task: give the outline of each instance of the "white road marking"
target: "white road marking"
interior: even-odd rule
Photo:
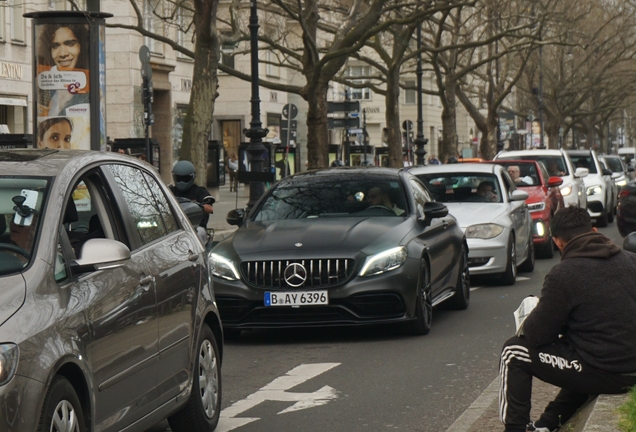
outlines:
[[[303,364],[292,369],[285,375],[277,378],[259,390],[242,400],[235,403],[221,412],[216,432],[227,432],[261,419],[248,417],[235,417],[267,400],[273,401],[294,402],[296,403],[278,413],[282,414],[323,405],[336,398],[337,394],[335,390],[329,386],[325,386],[315,392],[307,393],[288,392],[286,391],[341,364],[339,363],[322,363],[318,364]]]

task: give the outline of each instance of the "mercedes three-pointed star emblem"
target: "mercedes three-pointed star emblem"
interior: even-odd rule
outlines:
[[[292,263],[285,268],[284,273],[284,278],[288,285],[292,287],[299,287],[303,285],[307,279],[307,272],[305,268],[302,264],[296,263]]]

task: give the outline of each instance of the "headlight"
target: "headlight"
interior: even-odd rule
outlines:
[[[588,196],[599,194],[603,193],[602,192],[602,190],[601,186],[597,185],[589,187],[588,187],[586,191]]]
[[[624,179],[624,180],[617,181],[616,184],[618,186],[622,187],[626,185],[627,184],[627,180]]]
[[[0,387],[10,382],[16,372],[19,358],[19,350],[16,344],[7,343],[7,344],[0,344]]]
[[[367,258],[359,276],[370,276],[379,274],[393,270],[401,266],[406,261],[407,255],[406,249],[404,246],[400,246],[372,255]]]
[[[568,185],[561,186],[561,194],[564,196],[569,196],[572,191],[572,185],[568,184]]]
[[[531,212],[536,212],[545,210],[546,207],[545,202],[542,202],[538,203],[528,204],[528,210]]]
[[[465,233],[467,238],[471,238],[490,239],[495,237],[499,235],[504,231],[504,227],[496,224],[481,224],[477,225],[472,225],[467,228]]]
[[[209,258],[210,270],[213,275],[219,277],[229,280],[239,280],[240,278],[239,274],[233,262],[215,253],[210,253]]]

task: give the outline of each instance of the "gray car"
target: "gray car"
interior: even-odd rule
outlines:
[[[462,164],[432,165],[424,167],[414,167],[409,171],[427,184],[436,201],[444,203],[448,208],[449,213],[455,217],[466,236],[469,251],[468,260],[471,275],[499,275],[501,284],[510,285],[515,283],[517,271],[533,272],[535,260],[532,221],[526,202],[529,193],[517,188],[503,166],[484,163],[460,163]]]
[[[0,405],[0,431],[142,431],[168,417],[173,431],[212,431],[219,419],[221,396],[222,327],[215,304],[205,251],[184,213],[152,167],[131,157],[110,153],[44,149],[0,151]]]

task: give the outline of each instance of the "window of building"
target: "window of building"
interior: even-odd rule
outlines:
[[[11,35],[11,39],[16,42],[25,43],[25,19],[23,16],[25,9],[24,8],[25,0],[13,0],[12,9]]]
[[[349,88],[350,99],[355,100],[371,100],[371,92],[369,88],[354,88]],[[370,66],[350,66],[348,76],[351,77],[366,77],[370,76]],[[363,84],[369,82],[368,78],[365,79],[353,80],[354,83],[359,84]]]
[[[177,41],[179,45],[194,52],[194,34],[193,17],[191,11],[180,6],[177,11],[178,16],[177,17],[178,28],[177,33]],[[179,52],[176,55],[181,59],[189,57]]]
[[[162,3],[158,0],[144,0],[144,28],[159,35],[163,35],[163,24],[160,18],[162,10]],[[144,43],[149,49],[152,54],[163,55],[163,44],[150,37],[144,37]]]
[[[405,96],[404,103],[407,104],[415,104],[416,102],[417,96],[417,92],[415,89],[411,89],[407,88],[406,90],[405,88]],[[416,87],[416,82],[414,81],[406,81],[405,84],[406,87]]]
[[[4,42],[5,40],[5,33],[4,35],[6,25],[4,12],[5,8],[1,4],[0,6],[0,42]]]
[[[267,51],[266,58],[266,75],[273,77],[280,77],[280,67],[278,66],[279,60],[275,53],[271,51]]]
[[[434,81],[432,76],[430,77],[429,78],[429,89],[431,93],[429,93],[428,98],[428,103],[429,105],[433,105],[433,94],[432,94],[434,87]]]

